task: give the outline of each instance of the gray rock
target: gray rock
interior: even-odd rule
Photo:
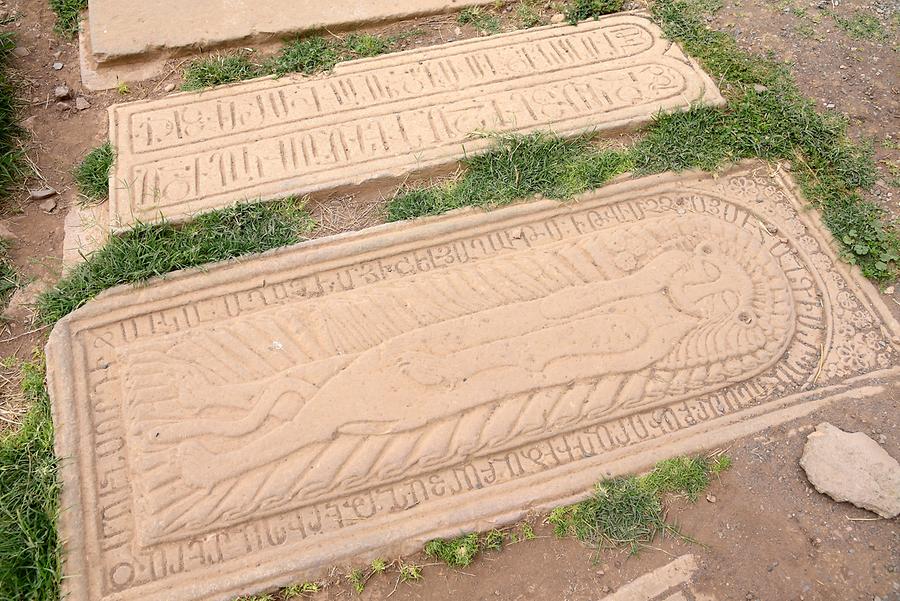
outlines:
[[[54,198],[50,198],[39,205],[40,209],[50,214],[57,206],[57,202]]]
[[[62,62],[54,62],[52,66],[53,70],[54,70],[58,71],[63,69],[64,65]]]
[[[26,48],[21,46],[18,46],[12,50],[13,53],[16,57],[23,58],[28,56],[32,53]]]
[[[59,85],[54,88],[54,97],[58,100],[65,100],[71,97],[71,91],[69,87],[65,85]]]
[[[562,23],[566,20],[565,15],[561,13],[558,13],[551,16],[550,23],[553,24],[558,24]]]
[[[849,502],[859,507],[872,511],[885,518],[892,518],[900,514],[900,464],[873,440],[861,432],[847,433],[826,422],[822,422],[808,437],[800,463],[813,486],[821,493],[826,494],[839,502]]]
[[[168,93],[174,91],[176,87],[174,83],[170,83],[163,87],[164,92]]]
[[[70,104],[66,102],[57,102],[55,105],[58,110],[63,112],[71,110],[72,108],[71,104]]]
[[[51,187],[44,187],[44,188],[28,190],[32,200],[44,200],[56,195],[57,191]]]
[[[87,99],[82,96],[78,96],[75,101],[75,108],[80,111],[90,109],[91,105]]]

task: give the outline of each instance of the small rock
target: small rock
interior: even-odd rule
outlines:
[[[91,105],[87,99],[82,96],[78,96],[75,101],[75,108],[80,111],[90,109]]]
[[[764,85],[760,84],[754,84],[753,89],[758,93],[763,93],[768,91],[768,87]]]
[[[58,100],[65,100],[71,98],[71,91],[69,87],[65,85],[59,85],[54,88],[54,97]]]
[[[767,567],[767,571],[770,572],[771,572],[779,565],[779,561],[776,560]]]
[[[706,496],[706,500],[711,503],[716,503],[717,499],[715,496],[716,495],[710,494],[708,493]]]
[[[832,103],[826,103],[825,106],[825,108],[830,109],[834,109],[836,105]]]
[[[168,93],[174,91],[176,87],[174,83],[170,83],[163,87],[164,92]]]
[[[54,62],[52,66],[53,70],[54,70],[58,71],[63,69],[64,65],[62,62]]]
[[[566,20],[565,15],[561,13],[558,13],[553,15],[550,19],[550,23],[553,24],[558,24],[562,23]]]
[[[893,518],[900,514],[900,464],[873,440],[861,432],[851,433],[845,432],[824,421],[808,437],[800,463],[813,486],[821,493],[826,494],[839,502],[849,502],[859,507],[872,511],[885,518]]]
[[[41,280],[37,280],[25,286],[16,290],[10,299],[6,309],[3,313],[3,319],[11,322],[26,323],[31,321],[32,313],[32,307],[36,304],[38,296],[50,288],[49,284]]]
[[[51,198],[38,205],[40,209],[47,213],[51,213],[57,207],[57,203],[55,199]]]
[[[68,111],[72,109],[72,107],[69,103],[63,102],[57,102],[55,105],[57,109],[63,112]]]
[[[44,188],[28,190],[32,200],[44,200],[56,195],[58,192],[51,187],[44,187]]]
[[[884,294],[889,295],[893,295],[895,291],[895,287],[893,285],[886,287],[884,290]]]
[[[454,30],[454,35],[458,37],[462,35],[462,29],[459,27],[455,27]]]
[[[12,52],[16,57],[21,58],[27,57],[32,53],[26,48],[21,46],[17,46]]]

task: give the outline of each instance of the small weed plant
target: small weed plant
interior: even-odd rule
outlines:
[[[677,529],[665,520],[664,496],[668,494],[680,495],[694,501],[700,493],[707,488],[711,476],[719,473],[730,465],[730,460],[722,455],[711,458],[703,457],[680,457],[660,462],[651,472],[643,476],[620,477],[604,480],[597,485],[591,497],[579,503],[554,509],[547,518],[558,537],[574,536],[598,550],[624,547],[634,554],[654,540],[658,535],[668,533],[679,535]]]
[[[589,19],[595,19],[601,16],[621,11],[624,5],[624,0],[572,0],[564,13],[567,21],[574,25],[581,21]]]
[[[80,13],[88,8],[88,0],[49,0],[50,7],[57,15],[55,30],[58,34],[71,38],[75,36],[79,30]]]
[[[18,118],[21,106],[21,101],[17,94],[21,87],[12,73],[9,66],[10,55],[16,46],[12,32],[0,32],[0,200],[4,200],[22,180],[25,174],[24,161],[24,153],[21,142],[25,132],[18,124]]]

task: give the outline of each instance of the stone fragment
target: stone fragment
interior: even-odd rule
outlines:
[[[12,242],[18,240],[18,236],[12,232],[7,224],[3,222],[0,222],[0,240],[6,241],[7,243]]]
[[[328,76],[269,79],[213,90],[117,105],[110,108],[110,136],[118,152],[110,195],[111,224],[115,229],[158,220],[184,221],[197,213],[230,205],[239,200],[256,201],[359,185],[371,185],[446,168],[464,156],[490,148],[496,142],[478,132],[524,133],[550,129],[563,136],[592,131],[610,132],[643,125],[661,110],[686,108],[695,102],[718,104],[723,101],[711,79],[677,47],[663,38],[660,29],[644,16],[630,14],[602,18],[595,21],[516,32],[345,63]]]
[[[58,71],[63,69],[64,65],[62,62],[54,62],[52,65],[52,69]]]
[[[27,57],[31,54],[29,50],[25,47],[21,46],[18,46],[12,50],[13,53],[16,57],[21,58]]]
[[[54,105],[60,112],[64,112],[69,111],[73,108],[71,104],[66,102],[58,102]]]
[[[83,206],[75,202],[68,211],[64,224],[64,235],[62,265],[63,275],[65,275],[82,262],[106,242],[108,229],[107,221],[108,217],[108,209],[104,204]]]
[[[17,289],[12,295],[2,316],[3,320],[21,325],[26,325],[31,323],[34,318],[34,307],[37,301],[38,297],[50,287],[48,283],[41,280],[37,280]]]
[[[50,187],[46,187],[38,189],[32,189],[28,191],[32,200],[44,200],[56,195],[58,192],[54,188]]]
[[[848,502],[886,518],[893,518],[900,514],[900,463],[889,455],[881,446],[862,432],[848,433],[824,421],[809,435],[800,462],[809,480],[817,490],[839,502]]]
[[[559,24],[563,23],[566,19],[565,15],[561,13],[556,13],[551,17],[550,22],[552,24]]]
[[[80,111],[86,110],[90,108],[91,106],[90,102],[82,96],[78,96],[75,101],[75,108]]]
[[[173,92],[177,86],[173,83],[169,83],[164,86],[163,90],[167,93]]]
[[[69,87],[65,85],[59,85],[54,88],[54,98],[57,100],[66,100],[71,98],[71,91]]]
[[[47,347],[48,377],[62,471],[60,538],[66,542],[64,597],[69,600],[177,601],[232,598],[311,578],[329,566],[421,549],[424,540],[504,523],[588,493],[599,476],[639,471],[664,457],[726,446],[729,441],[803,416],[835,400],[881,395],[900,375],[900,327],[876,289],[836,256],[834,242],[784,173],[750,162],[714,175],[694,172],[619,181],[567,204],[545,199],[489,212],[472,210],[311,241],[260,256],[167,276],[142,286],[111,289],[56,324]]]
[[[40,209],[45,212],[50,213],[57,207],[57,202],[54,198],[50,198],[41,203],[39,206]]]

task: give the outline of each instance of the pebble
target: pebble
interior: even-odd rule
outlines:
[[[62,62],[54,62],[52,66],[53,70],[54,70],[58,71],[63,69],[64,65]]]
[[[893,295],[895,291],[895,287],[892,285],[893,286],[889,286],[884,289],[884,294],[889,295]]]
[[[552,16],[550,20],[551,25],[552,24],[559,24],[564,22],[565,20],[565,15],[561,13],[557,13]]]
[[[716,503],[717,499],[715,495],[711,494],[707,494],[706,496],[706,500],[711,503]]]
[[[26,48],[21,46],[17,46],[12,52],[16,57],[23,58],[28,56],[32,53]]]
[[[51,187],[44,187],[46,188],[34,189],[28,191],[32,200],[44,200],[56,195],[57,191]]]
[[[164,92],[168,93],[174,91],[176,87],[174,83],[170,83],[163,87]]]
[[[825,107],[829,109],[834,109],[836,105],[832,103],[827,103],[826,102]]]
[[[754,84],[754,90],[758,93],[763,93],[768,91],[768,87],[761,84]]]
[[[65,102],[57,102],[55,106],[59,110],[65,112],[63,111],[68,111],[72,109],[72,107],[69,103]]]
[[[71,98],[71,91],[69,87],[65,85],[59,85],[54,88],[54,97],[58,100],[65,100]]]
[[[57,202],[54,198],[50,198],[44,202],[39,205],[40,209],[50,214],[57,206]]]
[[[76,98],[75,104],[75,108],[80,111],[90,109],[91,105],[87,99],[82,96]]]

